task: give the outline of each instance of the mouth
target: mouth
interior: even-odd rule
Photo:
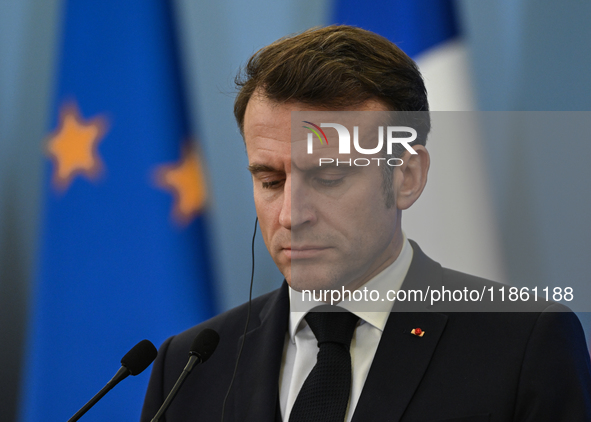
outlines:
[[[292,260],[316,258],[323,254],[326,251],[330,249],[330,247],[319,246],[313,245],[308,246],[288,247],[281,249],[287,258]]]

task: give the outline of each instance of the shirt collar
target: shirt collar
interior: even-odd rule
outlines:
[[[398,290],[402,284],[410,266],[413,256],[413,249],[403,232],[403,245],[400,253],[396,260],[373,278],[361,287],[369,291],[374,290],[379,291],[379,298],[386,298],[388,290]],[[392,301],[385,300],[372,303],[371,311],[367,310],[367,305],[359,306],[363,303],[346,300],[339,303],[338,306],[342,307],[356,315],[360,318],[361,324],[368,323],[381,331],[383,331],[393,305]],[[298,330],[306,326],[302,321],[307,313],[314,307],[325,304],[324,302],[303,301],[301,292],[294,290],[290,286],[289,291],[290,304],[297,300],[298,302],[298,311],[290,311],[289,332],[291,341],[295,343],[295,336]],[[291,309],[295,308],[291,305]]]

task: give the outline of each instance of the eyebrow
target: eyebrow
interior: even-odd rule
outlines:
[[[350,172],[358,170],[357,168],[350,166],[340,165],[342,166],[337,166],[337,164],[333,162],[334,163],[323,163],[322,166],[313,165],[308,167],[299,167],[294,163],[292,163],[292,168],[295,168],[300,171],[305,173],[312,172],[316,172],[314,173],[320,172],[327,169],[336,169],[341,170],[345,172]]]
[[[262,172],[278,172],[279,170],[270,166],[261,164],[252,164],[247,167],[247,168],[251,174],[255,175]]]

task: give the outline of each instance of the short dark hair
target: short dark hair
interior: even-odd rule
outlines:
[[[283,38],[257,51],[239,73],[235,81],[239,91],[234,103],[234,112],[239,128],[243,133],[244,117],[247,105],[255,90],[261,89],[267,98],[279,102],[293,101],[334,110],[360,104],[371,99],[378,99],[391,111],[429,111],[426,91],[422,77],[415,62],[394,44],[385,38],[372,32],[355,27],[342,25],[333,25],[320,28],[313,28],[296,35]],[[416,128],[419,134],[416,142],[424,145],[430,128],[428,113],[417,113],[425,116]]]
[[[240,131],[244,135],[244,116],[249,101],[256,90],[260,90],[268,99],[278,102],[299,102],[325,110],[337,110],[361,104],[371,99],[381,101],[389,110],[402,112],[402,120],[417,130],[417,138],[413,144],[425,145],[431,127],[427,94],[422,76],[415,62],[392,42],[377,34],[360,28],[343,25],[333,25],[328,27],[313,28],[296,35],[282,38],[256,52],[236,77],[235,82],[239,90],[234,105],[234,112]],[[394,202],[392,183],[393,172],[391,166],[383,166],[383,184],[386,206],[391,207]],[[392,155],[400,157],[405,149],[398,144],[401,148],[392,150]]]

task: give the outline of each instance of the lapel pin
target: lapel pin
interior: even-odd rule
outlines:
[[[415,328],[411,330],[411,334],[412,334],[419,337],[423,337],[425,333],[421,328]]]

